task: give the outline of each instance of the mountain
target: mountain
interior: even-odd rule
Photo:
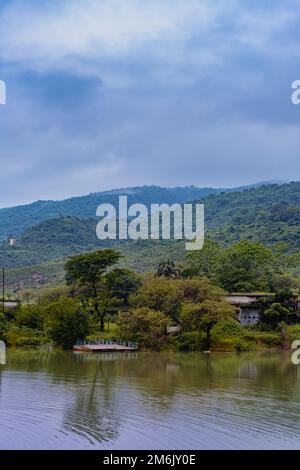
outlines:
[[[63,278],[63,260],[72,254],[107,247],[111,247],[122,252],[123,257],[121,264],[141,272],[155,268],[162,259],[171,258],[178,262],[184,262],[186,254],[183,241],[156,241],[152,240],[144,241],[98,241],[95,231],[97,221],[93,218],[82,219],[78,217],[61,216],[53,219],[45,220],[23,231],[17,238],[17,243],[15,247],[10,247],[6,241],[0,245],[0,266],[8,268],[7,277],[10,284],[15,284],[19,279],[33,284],[34,274],[41,274],[50,282],[56,283]],[[300,251],[300,182],[279,185],[275,184],[261,186],[240,191],[208,195],[199,200],[205,207],[206,237],[214,239],[224,246],[242,239],[257,240],[269,245],[281,242],[286,243],[290,251]]]
[[[223,244],[230,244],[241,239],[256,240],[264,243],[270,245],[281,242],[287,243],[290,251],[295,251],[300,250],[300,182],[293,182],[288,184],[278,185],[274,184],[250,189],[246,191],[220,195],[212,195],[204,199],[206,218],[206,226],[210,237]]]
[[[50,219],[69,216],[84,219],[94,218],[98,205],[105,203],[109,203],[117,206],[119,195],[128,195],[128,205],[135,203],[143,203],[148,207],[154,203],[165,203],[170,204],[177,203],[181,204],[185,202],[200,199],[211,194],[217,194],[242,190],[249,186],[229,189],[217,188],[201,188],[192,186],[169,188],[154,186],[145,186],[141,187],[123,188],[90,194],[85,196],[75,197],[60,201],[37,201],[31,204],[24,205],[13,207],[0,209],[0,241],[12,236],[16,236],[20,234],[26,229],[36,225],[40,222]],[[257,187],[263,183],[258,183],[248,187]]]

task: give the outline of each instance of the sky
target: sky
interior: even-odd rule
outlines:
[[[147,185],[176,186],[194,185],[199,186],[230,187],[268,180],[300,180],[300,107],[291,103],[291,83],[300,78],[300,0],[0,0],[0,79],[6,82],[8,104],[0,106],[0,208],[42,199],[59,199],[119,187]]]

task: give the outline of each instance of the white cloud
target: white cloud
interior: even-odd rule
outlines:
[[[299,0],[275,1],[267,12],[265,0],[204,0],[50,0],[39,4],[37,0],[12,0],[0,12],[0,58],[2,69],[12,80],[8,82],[9,104],[1,110],[0,134],[1,150],[0,160],[5,177],[0,186],[1,205],[40,198],[68,196],[116,186],[143,184],[178,184],[231,185],[263,179],[288,177],[297,171],[299,142],[297,128],[299,117],[296,107],[290,107],[290,80],[296,79],[295,50],[296,22],[299,17]],[[71,100],[58,104],[56,82],[64,72],[70,77],[83,75],[100,77],[104,86],[93,88],[89,81],[81,86],[92,89],[90,94],[80,96],[70,80]],[[22,74],[23,70],[46,73],[29,73],[27,79]]]
[[[88,0],[84,1],[72,0],[57,3],[49,7],[37,6],[30,6],[26,3],[14,2],[4,10],[1,19],[1,56],[8,60],[43,59],[47,55],[48,59],[60,59],[67,55],[79,55],[93,57],[120,54],[126,54],[133,49],[138,49],[144,44],[160,41],[180,41],[188,38],[196,28],[202,31],[212,26],[220,13],[219,0],[212,8],[209,1],[185,0],[125,0]]]
[[[67,69],[76,73],[92,75],[101,77],[106,85],[118,88],[134,86],[138,82],[150,82],[169,86],[170,82],[179,86],[187,86],[192,84],[198,79],[206,76],[207,70],[227,64],[237,51],[250,48],[262,50],[266,54],[277,54],[284,49],[287,55],[292,50],[288,35],[285,42],[277,40],[276,35],[297,20],[294,0],[284,5],[276,5],[271,9],[267,9],[258,2],[253,2],[251,6],[240,0],[65,0],[42,3],[17,0],[13,0],[0,14],[0,59],[5,63],[16,67],[40,71],[58,69]],[[136,73],[135,65],[144,68],[140,73]]]

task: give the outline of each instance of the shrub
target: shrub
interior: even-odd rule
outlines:
[[[161,313],[145,307],[135,309],[130,312],[124,312],[120,313],[117,321],[119,336],[124,340],[134,341],[138,342],[140,347],[154,350],[158,350],[167,343],[166,327],[168,326],[169,322],[168,318]]]
[[[243,327],[241,326],[239,322],[233,319],[230,319],[226,320],[220,321],[217,325],[216,324],[212,331],[212,338],[214,339],[219,337],[232,336],[236,336],[241,335],[243,331]]]
[[[8,323],[6,319],[3,315],[4,314],[0,314],[0,340],[6,340],[6,336],[8,327]]]
[[[49,340],[42,332],[30,329],[31,328],[21,327],[17,325],[11,325],[8,330],[6,337],[8,345],[16,347],[27,346],[39,346],[46,343]]]
[[[49,303],[46,308],[47,316],[46,324],[49,335],[57,345],[61,346],[65,349],[71,349],[76,340],[82,340],[89,334],[90,328],[88,315],[77,302],[73,299],[63,297],[55,301]]]
[[[286,332],[288,340],[291,344],[294,340],[299,340],[300,338],[300,325],[291,325],[286,327]]]
[[[182,351],[200,351],[205,349],[206,337],[205,333],[202,331],[190,331],[182,333],[180,336],[173,338],[173,343],[177,350]]]
[[[43,310],[40,306],[36,305],[34,306],[24,306],[19,308],[16,315],[15,319],[15,323],[20,326],[23,326],[32,329],[43,330],[44,317]]]

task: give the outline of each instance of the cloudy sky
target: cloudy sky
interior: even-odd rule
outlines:
[[[300,106],[291,105],[291,83],[300,77],[300,0],[0,0],[0,78],[7,84],[7,106],[0,106],[0,207],[42,199],[58,199],[118,187],[148,184],[164,185],[233,186],[271,179],[300,180]]]

